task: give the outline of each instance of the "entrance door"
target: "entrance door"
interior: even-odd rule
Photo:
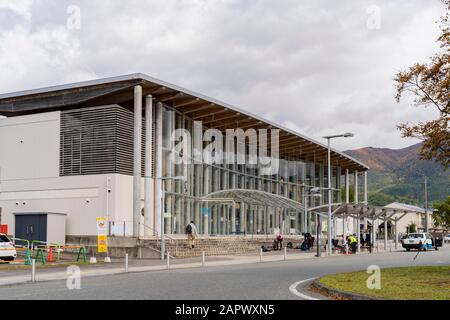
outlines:
[[[31,214],[29,215],[15,215],[15,237],[18,238],[25,239],[31,242],[32,240],[47,241],[47,214]]]

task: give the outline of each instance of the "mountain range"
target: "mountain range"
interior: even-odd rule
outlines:
[[[368,175],[368,183],[369,203],[373,205],[378,205],[382,206],[395,201],[416,205],[423,207],[424,203],[424,184],[425,176],[427,177],[428,191],[428,200],[431,206],[432,202],[445,200],[450,193],[450,169],[446,170],[437,162],[431,161],[421,160],[419,154],[421,143],[401,149],[378,148],[368,147],[359,149],[344,151],[346,154],[367,164],[370,168]]]

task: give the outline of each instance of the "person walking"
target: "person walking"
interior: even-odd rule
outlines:
[[[195,239],[197,238],[198,232],[193,220],[186,226],[185,231],[185,232],[187,236],[188,244],[190,248],[194,248],[195,246]]]

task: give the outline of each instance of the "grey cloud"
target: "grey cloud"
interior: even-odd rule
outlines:
[[[442,11],[440,1],[403,0],[399,1],[325,1],[301,1],[295,0],[273,1],[136,1],[98,1],[34,0],[29,12],[32,18],[28,21],[18,14],[0,8],[0,17],[7,17],[9,28],[0,28],[0,65],[4,70],[0,75],[0,91],[10,91],[57,83],[136,72],[142,72],[231,103],[301,131],[319,140],[323,134],[352,129],[358,135],[353,139],[336,143],[344,149],[369,145],[392,147],[404,146],[415,142],[401,139],[395,126],[398,122],[424,119],[432,115],[431,111],[411,108],[407,100],[398,105],[393,99],[393,76],[396,71],[416,61],[426,60],[435,50],[436,21]],[[82,9],[82,30],[69,30],[65,29],[67,5],[76,4]],[[371,5],[378,5],[381,10],[381,30],[370,30],[366,28],[367,8]],[[13,57],[16,47],[28,51]]]

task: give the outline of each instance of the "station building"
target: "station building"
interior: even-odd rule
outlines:
[[[171,235],[184,234],[185,225],[193,219],[201,235],[233,235],[272,234],[278,232],[295,235],[308,231],[315,234],[315,208],[319,214],[328,201],[328,192],[332,193],[333,204],[349,204],[349,184],[354,184],[355,196],[354,206],[367,205],[367,166],[345,154],[331,149],[332,185],[327,185],[327,146],[286,128],[228,104],[142,74],[122,76],[0,95],[0,145],[0,224],[8,224],[9,233],[18,237],[48,241],[61,239],[61,233],[66,235],[87,236],[97,234],[96,217],[107,217],[109,235],[145,238],[157,237],[161,232]],[[220,163],[206,163],[204,159],[178,164],[171,161],[177,140],[172,139],[175,129],[186,129],[200,145],[189,147],[190,158],[213,141],[204,138],[208,128],[224,134],[230,129],[255,130],[258,134],[265,131],[269,147],[267,159],[276,160],[276,170],[268,172],[259,164]],[[252,149],[247,146],[240,149],[237,145],[232,149],[236,156],[241,152],[248,159]],[[277,132],[276,138],[279,144],[274,158],[273,132]],[[322,197],[309,195],[313,187],[317,187]],[[252,135],[244,134],[245,141],[250,140]],[[312,210],[305,211],[305,201]],[[355,230],[353,221],[347,228]]]

